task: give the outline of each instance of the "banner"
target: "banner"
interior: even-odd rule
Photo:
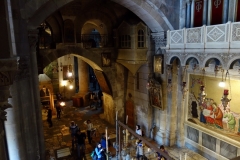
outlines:
[[[224,0],[212,0],[212,8],[211,21],[211,25],[220,24],[222,24],[223,10],[223,6]]]
[[[197,0],[196,2],[195,0],[194,7],[194,27],[198,27],[202,26],[203,18],[203,11],[204,1],[202,0]]]

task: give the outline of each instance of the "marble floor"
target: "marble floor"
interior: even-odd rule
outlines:
[[[96,132],[96,136],[93,137],[93,143],[89,145],[86,139],[86,146],[85,155],[80,159],[91,160],[90,154],[100,140],[101,134],[105,132],[106,126],[108,129],[108,135],[115,135],[115,127],[102,119],[101,118],[103,112],[101,108],[96,109],[87,107],[77,108],[72,106],[72,102],[70,100],[63,109],[63,113],[60,120],[56,119],[56,115],[53,115],[52,121],[53,123],[53,127],[48,127],[47,118],[47,113],[45,109],[42,110],[42,114],[44,135],[46,151],[46,160],[77,160],[77,153],[76,149],[71,149],[71,138],[69,132],[69,126],[71,121],[75,121],[78,125],[82,131],[85,130],[85,126],[83,123],[85,120],[90,119],[97,130]],[[179,148],[175,146],[171,147],[165,147],[171,157],[176,160],[205,160],[207,159],[198,154],[186,148]],[[151,150],[146,149],[145,154],[148,159],[156,159],[154,151],[149,151]],[[134,159],[135,149],[134,147],[130,147],[131,153],[129,156],[121,156],[121,159]],[[115,149],[112,145],[108,148],[112,155],[112,159],[117,159]],[[152,144],[158,145],[155,141],[150,140]],[[110,142],[115,142],[114,137]]]

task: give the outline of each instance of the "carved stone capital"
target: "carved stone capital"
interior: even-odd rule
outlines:
[[[0,87],[3,86],[8,86],[12,84],[13,82],[14,77],[18,69],[18,65],[19,57],[15,57],[15,58],[4,59],[0,59]]]
[[[26,78],[30,76],[30,57],[28,56],[21,56],[19,59],[18,63],[19,63],[18,67],[18,71],[15,77],[15,80],[20,80]]]
[[[161,47],[166,46],[167,39],[166,34],[165,32],[161,32],[159,33],[154,33],[150,34],[152,35],[152,38],[155,43],[155,51],[157,52]]]

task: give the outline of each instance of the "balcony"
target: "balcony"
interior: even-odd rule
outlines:
[[[168,50],[181,48],[182,49],[213,49],[217,48],[230,49],[239,49],[240,47],[240,22],[229,22],[225,24],[206,26],[205,25],[201,27],[191,28],[186,29],[186,28],[179,30],[168,31],[167,34],[167,45],[163,48]]]

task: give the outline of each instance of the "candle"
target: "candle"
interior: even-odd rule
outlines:
[[[126,117],[126,125],[128,122],[128,114]]]
[[[148,152],[150,152],[150,148],[148,148]]]
[[[224,91],[224,95],[228,95],[228,90],[226,88]]]
[[[185,153],[185,160],[187,159],[187,153]]]
[[[180,155],[180,160],[181,160],[181,153]]]

